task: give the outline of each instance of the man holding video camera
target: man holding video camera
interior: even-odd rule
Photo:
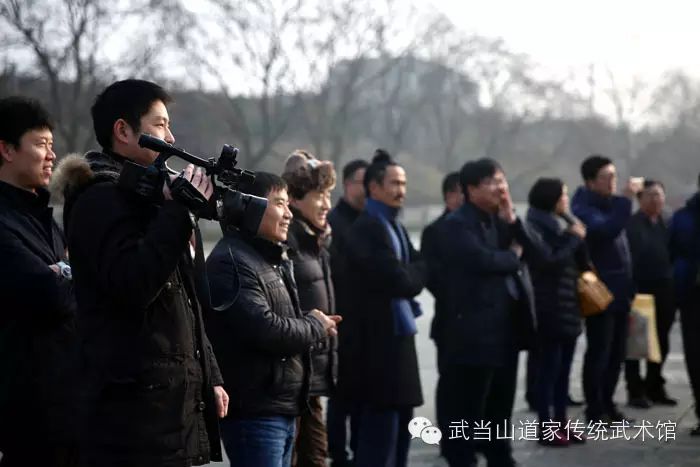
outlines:
[[[197,297],[198,272],[189,247],[195,226],[190,212],[166,184],[152,187],[153,196],[146,197],[119,183],[119,177],[124,166],[150,166],[158,153],[138,146],[140,133],[146,133],[173,143],[166,105],[172,100],[162,88],[151,82],[130,79],[113,83],[98,96],[92,108],[93,122],[97,140],[104,150],[79,157],[66,158],[55,175],[55,182],[65,197],[64,221],[68,242],[78,305],[78,327],[83,342],[86,368],[84,422],[82,437],[86,466],[173,466],[199,465],[222,459],[217,419],[227,413],[228,397],[222,387],[223,381],[202,324],[202,307]],[[202,171],[189,165],[181,176],[207,200],[212,196],[213,183]]]

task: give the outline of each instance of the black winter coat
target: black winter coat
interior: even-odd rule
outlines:
[[[338,313],[343,316],[350,310],[353,305],[352,301],[353,291],[349,285],[347,259],[347,241],[350,229],[352,225],[361,212],[356,210],[343,199],[341,198],[328,215],[328,221],[332,229],[332,239],[330,247],[331,270],[333,279],[335,296],[335,307]],[[339,339],[342,340],[343,336],[339,334]]]
[[[440,239],[440,228],[449,213],[446,209],[440,217],[423,229],[421,240],[421,254],[428,266],[428,273],[426,286],[435,298],[434,315],[431,325],[430,336],[435,342],[439,346],[443,341],[446,292],[445,261],[441,256]]]
[[[422,405],[423,401],[415,344],[415,336],[395,336],[394,316],[390,301],[395,298],[412,298],[418,295],[424,287],[426,279],[426,265],[409,240],[410,262],[405,264],[397,258],[390,237],[381,221],[363,211],[350,229],[347,238],[347,253],[349,286],[353,292],[353,306],[344,312],[344,319],[340,326],[339,333],[342,337],[340,343],[339,392],[345,399],[378,408],[414,407]]]
[[[444,357],[447,364],[497,367],[505,364],[510,354],[520,348],[528,348],[534,346],[534,310],[531,284],[525,267],[510,247],[515,239],[523,246],[525,260],[534,251],[527,231],[519,220],[513,225],[508,225],[497,217],[486,215],[470,202],[466,203],[450,214],[442,225],[440,234],[442,254],[446,261],[446,307]],[[491,241],[486,239],[486,225],[495,230],[498,237]]]
[[[214,310],[207,322],[226,383],[225,387],[231,399],[228,417],[297,416],[308,407],[310,371],[310,347],[325,339],[326,333],[321,322],[313,316],[302,314],[292,272],[292,266],[282,246],[260,238],[256,238],[231,230],[218,242],[207,260],[207,271]]]
[[[72,161],[73,166],[64,168],[77,176],[66,176],[66,225],[77,299],[79,332],[84,343],[87,368],[86,382],[85,447],[87,457],[97,458],[102,465],[150,466],[155,465],[181,466],[198,465],[221,459],[221,454],[213,386],[223,384],[211,347],[203,329],[202,310],[196,295],[195,277],[189,242],[194,227],[189,212],[175,201],[165,201],[158,206],[119,186],[116,181],[124,160],[116,155],[89,153],[84,159]],[[85,159],[90,164],[88,185],[80,184],[78,174],[85,172]]]
[[[298,211],[294,210],[294,216],[290,228],[287,242],[290,248],[289,253],[293,263],[294,276],[297,287],[301,309],[307,311],[314,309],[320,310],[329,315],[335,314],[335,305],[333,285],[331,276],[330,257],[327,244],[330,239],[312,226],[303,219]],[[337,380],[337,338],[329,337],[313,345],[310,350],[312,358],[310,396],[329,396],[335,387]]]
[[[48,266],[66,259],[65,240],[53,218],[52,208],[48,207],[49,195],[45,190],[39,190],[37,195],[0,181],[0,295],[4,304],[0,313],[0,435],[0,448],[39,441],[43,444],[76,443],[77,437],[74,414],[78,406],[79,341],[75,327],[75,303],[71,282],[53,272]]]
[[[529,263],[535,297],[539,337],[545,339],[552,340],[576,338],[582,331],[582,321],[577,290],[577,283],[580,273],[584,268],[585,248],[582,239],[565,231],[560,225],[554,214],[530,208],[527,215],[527,223],[530,231],[536,239],[539,252]]]

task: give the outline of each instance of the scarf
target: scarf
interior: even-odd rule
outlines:
[[[391,241],[393,249],[397,259],[406,265],[410,262],[410,256],[409,241],[404,230],[397,224],[396,219],[399,210],[388,206],[378,201],[368,198],[366,203],[365,210],[369,215],[376,218],[381,222]],[[419,303],[415,299],[399,298],[395,298],[390,301],[394,319],[394,332],[396,336],[411,336],[417,333],[415,318],[422,315],[422,311]]]

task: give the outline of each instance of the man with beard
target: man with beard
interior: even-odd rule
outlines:
[[[406,175],[404,169],[383,150],[378,150],[365,174],[364,185],[367,196],[365,209],[352,226],[347,237],[347,254],[349,283],[353,294],[353,306],[343,330],[340,384],[342,393],[358,407],[357,450],[354,461],[356,465],[406,466],[410,440],[407,427],[413,413],[413,408],[423,403],[415,344],[416,325],[415,318],[422,314],[419,305],[414,299],[425,286],[426,266],[412,245],[406,230],[396,219],[406,196]]]

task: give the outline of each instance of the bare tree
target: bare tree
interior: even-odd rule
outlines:
[[[371,58],[372,51],[379,49],[389,18],[379,13],[376,7],[377,3],[371,1],[333,0],[321,5],[313,22],[313,32],[307,28],[300,36],[300,51],[303,57],[302,63],[310,78],[307,92],[302,93],[302,113],[304,128],[316,153],[333,161],[338,164],[345,152],[347,138],[351,134],[350,127],[368,106],[363,102],[367,97],[365,92],[390,65],[376,67],[377,62]]]
[[[676,70],[668,73],[654,90],[649,108],[650,113],[660,131],[673,131],[677,128],[686,128],[694,130],[700,129],[700,83],[680,70]]]
[[[644,104],[645,94],[649,89],[648,85],[635,75],[629,83],[622,83],[617,80],[613,71],[608,67],[606,71],[609,84],[605,90],[605,94],[609,99],[614,110],[616,128],[622,142],[623,151],[620,155],[625,166],[625,170],[629,173],[639,150],[634,128],[645,112],[646,108]]]
[[[256,168],[267,156],[276,154],[276,146],[287,130],[298,108],[298,82],[292,59],[298,29],[306,20],[306,5],[304,0],[212,0],[210,4],[217,23],[226,25],[217,33],[210,34],[206,44],[198,58],[218,83],[220,92],[227,105],[225,117],[233,137],[241,147],[249,167]]]
[[[177,37],[187,17],[187,11],[175,0],[142,0],[123,3],[106,0],[1,0],[0,5],[0,22],[3,32],[1,38],[8,45],[3,52],[24,74],[36,76],[48,86],[48,103],[56,121],[62,147],[67,151],[85,150],[92,142],[89,120],[89,102],[102,85],[120,74],[143,73],[158,68],[155,58],[157,52],[165,46],[169,38]],[[141,24],[149,24],[148,32]]]

